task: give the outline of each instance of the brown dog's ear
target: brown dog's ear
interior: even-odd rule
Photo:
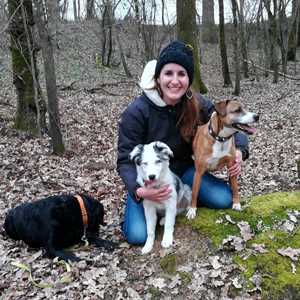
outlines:
[[[226,115],[226,110],[227,104],[231,101],[229,100],[221,100],[223,101],[219,101],[214,104],[215,108],[215,109],[217,113],[218,114],[223,117]]]

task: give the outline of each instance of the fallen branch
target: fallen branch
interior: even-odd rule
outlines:
[[[74,88],[74,84],[80,80],[76,80],[67,85],[63,86],[59,85],[58,87],[61,91],[72,90],[76,90],[76,88]]]
[[[103,83],[97,86],[98,87],[114,86],[117,86],[121,84],[134,84],[137,82],[133,80],[122,80],[124,81],[119,81],[113,82]]]
[[[3,105],[15,108],[16,107],[8,102],[0,101],[0,105]]]
[[[87,89],[85,88],[83,89],[84,91],[92,94],[97,92],[98,91],[102,91],[107,94],[111,96],[121,96],[121,97],[125,96],[125,95],[113,93],[108,91],[101,87],[94,87],[96,88]]]
[[[244,60],[242,61],[249,63],[247,64],[251,64],[254,67],[258,69],[266,72],[272,74],[274,74],[274,71],[272,70],[267,69],[257,65],[253,63],[253,61]],[[279,75],[285,78],[293,80],[300,81],[300,78],[298,78],[285,74],[281,72],[278,72],[278,76]]]

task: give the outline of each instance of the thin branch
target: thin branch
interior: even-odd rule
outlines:
[[[274,71],[272,70],[267,69],[257,65],[252,62],[254,61],[250,61],[244,60],[246,62],[250,64],[256,68],[260,70],[264,71],[271,74],[274,74]],[[300,82],[300,78],[298,78],[285,74],[281,72],[278,72],[278,76],[279,75],[285,78],[298,81],[299,80]]]

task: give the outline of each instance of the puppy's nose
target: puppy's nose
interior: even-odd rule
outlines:
[[[148,176],[149,178],[149,180],[154,180],[155,179],[155,175],[152,174]]]
[[[259,121],[259,115],[257,114],[255,114],[254,117],[255,122]]]

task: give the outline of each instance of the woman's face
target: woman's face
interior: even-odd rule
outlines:
[[[159,76],[156,82],[159,84],[162,94],[162,98],[167,105],[171,105],[173,106],[179,102],[181,98],[186,92],[189,86],[189,78],[186,70],[180,65],[173,63],[168,63],[162,68]]]

